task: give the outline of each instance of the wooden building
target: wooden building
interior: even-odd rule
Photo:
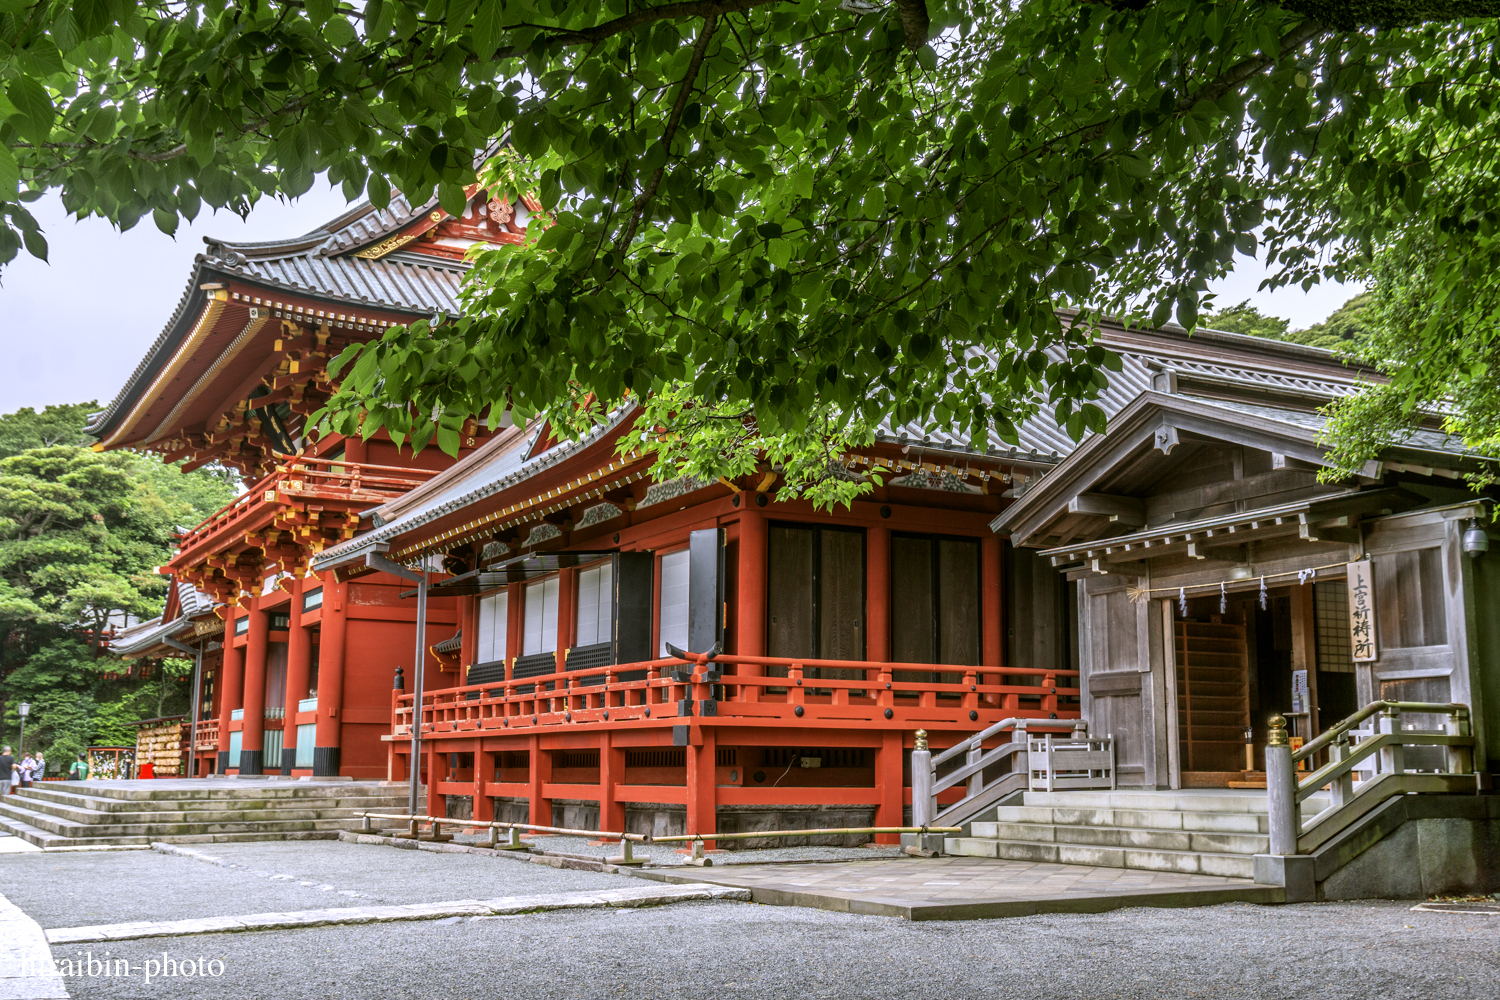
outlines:
[[[429,809],[436,814],[617,830],[719,832],[800,826],[901,826],[909,800],[902,769],[916,729],[950,742],[1007,716],[1076,717],[1078,698],[1071,671],[1048,666],[1012,668],[1006,654],[1002,542],[988,527],[1015,480],[1047,468],[1051,457],[979,448],[912,429],[886,430],[875,447],[848,459],[854,470],[886,469],[887,482],[846,509],[818,513],[807,501],[778,501],[774,469],[731,482],[654,481],[649,459],[619,453],[617,442],[639,412],[630,404],[580,442],[557,441],[545,426],[509,429],[442,475],[374,512],[379,527],[321,553],[314,566],[354,585],[384,559],[414,566],[439,555],[449,573],[429,593],[458,600],[458,628],[428,630],[422,710]],[[392,778],[407,774],[415,677],[396,677],[389,759]],[[670,655],[668,646],[720,655],[697,666]]]
[[[389,732],[389,678],[397,663],[409,663],[414,609],[399,598],[403,581],[377,574],[350,585],[309,570],[312,556],[370,526],[363,513],[404,494],[454,461],[434,447],[416,454],[381,433],[367,439],[308,434],[305,423],[332,391],[325,365],[344,347],[441,311],[455,313],[465,250],[478,240],[500,243],[520,241],[537,205],[527,196],[474,189],[463,216],[453,218],[435,203],[412,207],[396,197],[385,211],[365,203],[296,239],[252,244],[213,243],[197,258],[186,292],[165,329],[114,401],[88,424],[101,449],[129,447],[155,452],[186,470],[217,462],[237,471],[248,488],[237,500],[181,536],[177,554],[163,569],[184,589],[202,594],[225,624],[222,635],[206,640],[200,694],[203,732],[213,734],[214,750],[199,762],[198,772],[385,776],[384,734]],[[429,607],[429,622],[446,626],[454,622],[454,601],[444,598]],[[469,454],[489,437],[482,427],[467,425],[460,454]],[[160,624],[170,631],[180,612],[171,601]]]
[[[793,826],[898,825],[911,798],[904,760],[917,728],[944,748],[1005,717],[1082,717],[1117,741],[1119,781],[1142,787],[1255,784],[1266,717],[1292,711],[1304,739],[1375,696],[1482,701],[1483,617],[1495,615],[1488,563],[1458,556],[1483,507],[1460,480],[1475,461],[1437,431],[1419,432],[1352,483],[1320,484],[1319,407],[1361,378],[1324,351],[1227,334],[1105,329],[1104,340],[1126,360],[1100,402],[1112,416],[1110,432],[1075,445],[1045,417],[1023,426],[1023,448],[968,444],[919,428],[884,428],[876,447],[846,458],[854,473],[884,468],[887,482],[843,511],[777,500],[774,468],[735,482],[654,481],[648,463],[615,447],[635,411],[625,406],[582,442],[557,442],[544,427],[512,428],[429,482],[374,512],[380,526],[322,552],[314,566],[354,582],[388,559],[411,567],[444,559],[430,594],[456,600],[456,628],[429,627],[420,719],[431,814],[620,830],[726,832]],[[1351,648],[1346,564],[1371,559],[1376,660]],[[394,677],[387,761],[392,778],[406,775],[416,687],[411,675]],[[668,644],[695,652],[722,650],[709,664],[669,656]]]
[[[1289,718],[1297,740],[1308,740],[1375,699],[1470,705],[1482,756],[1500,763],[1500,568],[1488,548],[1491,500],[1473,495],[1461,477],[1480,461],[1438,429],[1419,429],[1348,481],[1325,484],[1322,405],[1350,391],[1354,373],[1338,369],[1327,355],[1277,346],[1283,362],[1274,369],[1252,363],[1242,339],[1211,336],[1217,358],[1134,357],[1151,384],[1112,416],[1107,435],[1090,438],[992,521],[1042,571],[1066,574],[1066,617],[1074,630],[1084,714],[1094,731],[1114,734],[1120,782],[1158,788],[1262,786],[1266,722],[1275,713]],[[1408,725],[1441,729],[1444,718],[1408,716]]]

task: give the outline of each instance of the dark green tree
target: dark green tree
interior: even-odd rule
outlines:
[[[384,206],[394,186],[418,203],[434,192],[450,211],[462,206],[477,157],[506,135],[516,154],[485,171],[491,188],[535,190],[552,214],[528,246],[490,251],[476,259],[463,322],[394,332],[347,366],[331,419],[452,447],[466,415],[540,411],[571,400],[570,387],[610,402],[630,393],[689,397],[754,425],[758,441],[895,417],[1014,438],[1015,423],[1045,406],[1075,437],[1104,423],[1092,402],[1115,360],[1091,338],[1090,320],[1104,313],[1195,327],[1207,282],[1227,272],[1237,250],[1270,263],[1272,286],[1360,276],[1382,244],[1408,228],[1489,236],[1499,209],[1495,185],[1459,188],[1453,178],[1486,171],[1497,155],[1497,0],[1138,0],[1017,2],[719,0],[567,2],[563,0],[0,0],[0,257],[46,247],[25,200],[58,189],[68,209],[130,225],[148,216],[166,232],[207,205],[246,212],[259,196],[301,194],[319,172]],[[1424,293],[1435,306],[1455,292],[1458,270],[1438,267]],[[1489,266],[1462,280],[1490,288],[1500,270]]]
[[[14,744],[17,726],[14,705],[23,699],[34,706],[28,725],[28,746],[52,746],[49,758],[54,765],[91,739],[96,714],[124,701],[131,706],[162,705],[181,688],[180,669],[176,681],[161,678],[148,698],[137,693],[143,682],[116,658],[100,655],[103,636],[129,618],[147,619],[161,612],[167,581],[154,572],[173,552],[176,531],[195,524],[231,499],[234,491],[224,478],[201,470],[186,476],[151,457],[129,453],[98,454],[73,444],[53,444],[0,459],[0,699],[6,737]],[[37,413],[25,410],[0,417],[0,440],[18,440],[36,434]],[[44,414],[75,408],[53,407]]]

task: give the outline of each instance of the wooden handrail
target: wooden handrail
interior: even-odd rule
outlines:
[[[1470,731],[1468,706],[1457,703],[1379,701],[1371,702],[1295,752],[1290,747],[1284,717],[1273,716],[1266,748],[1266,761],[1270,854],[1290,856],[1316,848],[1388,796],[1412,792],[1452,792],[1477,790],[1477,780],[1472,771],[1472,752],[1477,742]],[[1404,747],[1446,746],[1446,772],[1427,774],[1409,771],[1405,766]],[[1449,718],[1446,733],[1403,731],[1399,722],[1403,711],[1446,714]],[[1329,790],[1331,803],[1303,825],[1301,804],[1325,788]],[[1356,763],[1374,758],[1379,762],[1380,776],[1355,788],[1353,778]],[[1298,781],[1297,764],[1325,747],[1329,749],[1330,761]],[[1380,714],[1379,730],[1352,748],[1348,736],[1360,722]]]
[[[1364,720],[1383,710],[1389,709],[1467,717],[1469,708],[1461,704],[1446,703],[1404,702],[1378,699],[1326,730],[1320,735],[1293,752],[1292,759],[1294,763],[1304,760],[1333,743],[1342,735],[1347,733]]]

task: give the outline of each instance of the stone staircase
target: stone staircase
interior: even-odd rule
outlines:
[[[1177,791],[1075,791],[1023,793],[1020,804],[996,806],[992,816],[972,821],[969,835],[945,839],[945,852],[956,855],[1249,878],[1253,876],[1253,855],[1268,852],[1269,834],[1266,792],[1194,789]],[[1317,797],[1306,803],[1308,814],[1327,805]]]
[[[147,846],[153,842],[184,843],[215,843],[293,839],[335,839],[339,831],[359,829],[361,812],[406,813],[407,791],[405,784],[331,779],[311,781],[260,779],[211,778],[207,779],[66,782],[46,782],[0,799],[0,834],[12,834],[45,849]],[[376,827],[400,825],[376,821]]]

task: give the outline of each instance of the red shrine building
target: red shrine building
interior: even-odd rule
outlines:
[[[841,457],[848,473],[877,480],[846,510],[779,498],[779,469],[710,482],[664,477],[621,443],[640,411],[625,402],[581,440],[560,439],[544,422],[465,434],[460,457],[305,432],[305,422],[331,391],[323,366],[343,345],[455,306],[467,245],[515,240],[538,207],[525,199],[476,190],[462,219],[436,208],[356,209],[297,241],[209,247],[173,320],[116,401],[90,423],[102,447],[146,447],[188,467],[221,461],[253,485],[235,502],[185,534],[166,568],[179,584],[163,618],[120,637],[127,655],[198,648],[198,772],[424,779],[429,815],[662,835],[907,825],[913,747],[980,749],[974,735],[1005,720],[1079,720],[1110,743],[1112,781],[1137,789],[1263,786],[1265,719],[1282,713],[1306,741],[1377,696],[1467,705],[1488,760],[1500,760],[1492,633],[1500,585],[1482,521],[1492,503],[1462,485],[1480,460],[1431,426],[1385,451],[1350,483],[1324,483],[1323,407],[1371,377],[1321,350],[1230,334],[1102,327],[1098,337],[1124,361],[1099,400],[1111,429],[1075,444],[1045,414],[1021,426],[1019,447],[959,439],[929,427],[884,425],[872,446]],[[1379,600],[1360,611],[1348,594],[1368,575]],[[1366,652],[1349,644],[1361,621],[1374,638]],[[418,622],[415,580],[425,581],[427,614]],[[954,784],[936,798],[951,807],[967,790]]]
[[[215,462],[237,471],[247,489],[236,501],[181,535],[177,553],[161,571],[177,581],[161,619],[120,638],[125,656],[164,651],[165,638],[203,653],[196,689],[198,773],[385,776],[389,765],[382,737],[390,732],[389,686],[396,665],[411,663],[414,607],[400,597],[405,581],[375,573],[352,582],[311,569],[316,554],[371,527],[367,512],[404,495],[454,462],[435,447],[414,454],[381,432],[368,440],[310,433],[305,423],[332,392],[325,365],[348,344],[373,339],[390,327],[456,310],[465,252],[474,242],[519,242],[538,205],[530,197],[475,189],[462,218],[451,216],[434,203],[413,207],[396,197],[385,211],[363,204],[296,239],[250,244],[208,243],[167,326],[112,403],[88,423],[98,449],[131,448],[152,451],[188,471]],[[453,628],[457,602],[445,597],[428,605],[431,627]],[[484,445],[489,433],[473,424],[465,428],[460,457]],[[204,627],[206,613],[222,627]]]

